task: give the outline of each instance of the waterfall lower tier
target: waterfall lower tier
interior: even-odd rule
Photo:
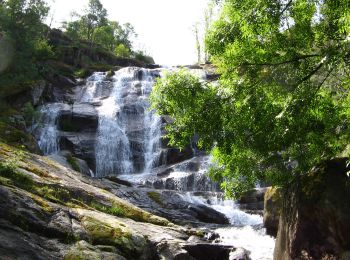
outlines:
[[[43,153],[47,155],[55,153],[59,150],[58,139],[59,133],[57,125],[57,120],[61,110],[64,104],[60,103],[50,103],[42,106],[40,110],[41,116],[39,131],[38,144]]]

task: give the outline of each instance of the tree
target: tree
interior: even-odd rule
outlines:
[[[106,25],[99,27],[96,28],[93,35],[93,42],[99,44],[109,50],[112,51],[114,50],[116,43],[115,35],[114,34],[114,30],[112,26],[108,24],[109,25]]]
[[[80,18],[84,25],[86,34],[86,39],[92,42],[95,29],[104,25],[107,23],[107,11],[103,6],[99,0],[89,0],[88,6],[85,12],[85,15],[84,15]]]
[[[2,53],[3,58],[5,56],[8,63],[0,78],[0,84],[2,87],[0,91],[0,97],[17,92],[32,82],[40,77],[40,62],[53,54],[51,48],[46,41],[44,32],[48,28],[42,23],[48,12],[49,9],[44,0],[6,0],[0,6],[0,32],[2,41],[4,41],[8,50],[12,50],[12,55],[6,55],[9,53]]]
[[[85,10],[85,14],[81,16],[75,13],[71,14],[79,19],[72,21],[63,23],[63,27],[68,35],[74,40],[83,39],[89,41],[92,46],[95,42],[110,51],[113,52],[117,46],[121,44],[127,48],[131,53],[132,47],[132,38],[137,36],[133,27],[130,23],[128,23],[121,25],[115,21],[111,21],[107,19],[107,11],[102,5],[99,0],[90,0],[88,6]]]
[[[195,23],[193,27],[193,31],[195,36],[196,45],[197,57],[197,63],[200,64],[201,60],[201,46],[199,36],[199,24],[197,23]]]
[[[258,180],[274,184],[285,185],[304,174],[321,161],[343,154],[349,156],[350,112],[350,96],[349,92],[350,74],[350,46],[349,41],[350,31],[349,0],[327,0],[321,1],[303,0],[289,1],[225,0],[221,14],[208,33],[206,45],[221,75],[218,88],[204,86],[193,90],[191,98],[186,101],[179,99],[182,92],[192,84],[192,80],[186,80],[177,86],[177,92],[171,92],[172,86],[181,79],[182,75],[167,77],[159,81],[152,96],[160,95],[162,99],[152,98],[152,107],[175,118],[173,125],[168,128],[168,135],[175,144],[183,145],[192,135],[200,131],[200,144],[207,148],[211,148],[217,166],[211,170],[212,177],[221,182],[228,195],[235,195],[255,185]],[[190,102],[198,103],[197,98],[204,100],[199,92],[215,91],[211,95],[218,105],[202,105],[203,112],[191,108]],[[171,110],[170,107],[180,106],[183,110]],[[186,117],[186,125],[179,118]]]
[[[208,5],[204,12],[204,27],[205,35],[209,30],[210,26],[212,22],[214,10],[214,2],[212,1],[211,0],[208,4]],[[204,63],[209,62],[210,57],[208,52],[206,47],[204,50]],[[205,37],[206,38],[207,35],[206,34]]]

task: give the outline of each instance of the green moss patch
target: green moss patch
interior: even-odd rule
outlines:
[[[97,202],[94,201],[89,205],[93,208],[99,211],[116,216],[122,217],[126,215],[125,214],[123,208],[120,207],[116,205],[112,204],[112,206],[107,206]]]
[[[37,147],[35,138],[34,137],[22,130],[20,130],[4,122],[0,122],[0,142],[2,142],[15,147],[23,149],[24,147],[31,151],[37,151]]]
[[[108,245],[117,247],[121,251],[124,256],[129,256],[132,258],[134,258],[137,251],[137,247],[133,240],[132,236],[129,230],[115,222],[112,226],[94,218],[90,217],[84,216],[81,221],[84,228],[87,232],[90,240],[90,243],[94,245]]]
[[[3,183],[9,183],[10,179],[11,180],[13,184],[19,187],[27,190],[32,188],[34,184],[33,179],[29,176],[19,171],[14,167],[5,163],[1,162],[0,165],[0,175],[1,177],[4,182],[5,178],[9,180]]]
[[[161,194],[157,192],[153,191],[149,191],[151,192],[147,192],[147,194],[149,197],[150,198],[155,202],[161,206],[163,207],[165,206],[161,199]]]
[[[79,165],[77,159],[70,154],[69,153],[66,157],[67,161],[71,166],[73,169],[74,170],[78,172],[81,172],[80,166]]]

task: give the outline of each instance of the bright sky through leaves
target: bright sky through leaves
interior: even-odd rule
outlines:
[[[122,23],[130,22],[134,27],[139,36],[135,48],[144,50],[149,54],[154,57],[156,63],[167,65],[192,64],[196,62],[195,38],[191,27],[197,22],[203,22],[204,10],[207,5],[208,0],[150,0],[146,1],[142,0],[101,0],[101,2],[108,11],[109,19],[118,21]],[[54,17],[52,24],[53,27],[60,27],[62,21],[71,19],[70,15],[72,11],[81,12],[87,4],[89,0],[47,0],[51,7],[51,12],[48,23],[50,23],[51,17]]]

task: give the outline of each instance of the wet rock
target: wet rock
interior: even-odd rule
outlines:
[[[36,259],[40,260],[53,259],[61,260],[63,256],[60,250],[65,247],[63,245],[62,248],[52,241],[46,238],[43,238],[34,234],[28,233],[12,225],[11,223],[0,220],[0,252],[1,258],[5,260],[9,259]]]
[[[78,241],[75,245],[71,247],[64,257],[65,260],[76,259],[85,259],[89,260],[96,259],[101,259],[122,260],[126,260],[126,258],[118,254],[118,253],[114,247],[108,247],[94,246],[85,241],[81,240],[83,241]],[[112,250],[109,253],[108,250]]]
[[[43,93],[45,89],[47,83],[44,81],[40,81],[38,84],[31,89],[32,103],[34,106],[38,105],[42,98]]]
[[[62,102],[73,103],[74,99],[74,96],[73,89],[76,85],[76,80],[72,77],[68,77],[53,73],[55,74],[50,74],[45,76],[47,81],[50,82],[44,90],[42,94],[45,101],[54,102]]]
[[[192,235],[194,236],[190,236],[187,241],[187,242],[194,243],[202,243],[204,242],[200,237],[196,236]]]
[[[189,254],[186,250],[182,248],[178,241],[163,241],[157,244],[157,249],[160,259],[165,260],[169,260],[173,259],[180,260],[197,260]]]
[[[249,257],[250,253],[249,251],[244,249],[245,248],[237,248],[235,249],[233,250],[235,251],[230,252],[229,256],[229,260],[250,260],[251,258]]]
[[[92,172],[88,165],[86,161],[79,158],[73,157],[70,151],[64,150],[62,150],[58,152],[58,153],[50,155],[48,157],[64,166],[73,170],[75,170],[88,176],[91,176],[91,172]],[[73,161],[68,162],[68,161],[69,156]],[[73,163],[74,165],[71,164]]]
[[[168,168],[166,169],[161,171],[157,173],[157,176],[162,178],[167,177],[169,176],[171,172],[174,172],[174,169],[172,168]]]
[[[65,150],[69,150],[74,156],[86,161],[90,169],[95,169],[95,144],[96,140],[95,133],[78,133],[64,132],[60,132],[60,149]]]
[[[204,205],[195,205],[193,204],[188,206],[188,208],[192,211],[193,211],[196,216],[196,218],[203,222],[208,223],[225,224],[229,224],[229,221],[225,215],[211,208]]]
[[[209,231],[210,232],[206,233],[205,238],[204,236],[205,239],[210,241],[220,238],[220,235],[219,234],[215,232]]]
[[[91,131],[95,132],[97,130],[98,122],[98,115],[96,110],[93,105],[84,103],[85,104],[74,104],[70,112],[61,113],[58,123],[60,130],[68,132],[82,132]]]
[[[184,150],[180,151],[179,149],[175,148],[171,148],[167,149],[166,156],[166,161],[167,165],[169,165],[184,161],[193,157],[193,152],[191,148],[187,147]]]
[[[219,186],[215,183],[210,180],[208,176],[202,173],[192,172],[183,173],[183,172],[179,173],[178,176],[174,170],[169,169],[168,171],[163,171],[164,175],[159,176],[159,178],[150,180],[147,182],[149,187],[152,187],[156,189],[166,189],[170,190],[189,191],[219,191]],[[168,175],[172,172],[172,176]],[[169,176],[167,177],[160,177],[162,176]]]
[[[183,248],[188,252],[190,256],[197,260],[201,259],[212,260],[229,260],[230,254],[234,249],[232,246],[229,246],[217,244],[213,244],[201,243],[203,244],[196,243],[198,244],[193,244],[185,245]]]
[[[117,177],[113,176],[107,176],[106,179],[118,184],[120,184],[128,187],[132,187],[132,185],[129,181],[123,180]]]

